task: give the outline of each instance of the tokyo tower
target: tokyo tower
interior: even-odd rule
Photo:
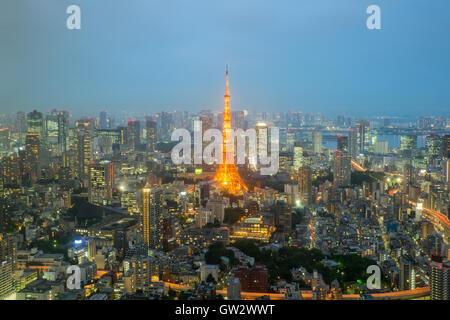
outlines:
[[[230,194],[237,195],[242,194],[244,190],[248,191],[247,187],[240,176],[234,162],[234,144],[232,130],[231,126],[230,107],[229,80],[228,82],[228,65],[226,71],[226,93],[224,97],[224,108],[223,131],[222,161],[215,176],[214,180],[219,183],[222,190]]]

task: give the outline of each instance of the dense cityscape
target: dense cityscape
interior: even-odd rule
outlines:
[[[14,300],[298,300],[449,299],[450,209],[450,118],[445,116],[356,118],[350,114],[331,117],[317,113],[240,110],[231,105],[227,71],[224,108],[194,112],[175,110],[151,114],[97,112],[76,119],[70,110],[34,110],[30,112],[12,110],[0,117],[0,232],[0,299]],[[170,154],[177,141],[172,141],[172,132],[179,127],[192,131],[199,120],[203,131],[215,128],[224,133],[223,154],[234,156],[227,133],[231,128],[267,132],[274,127],[279,129],[279,168],[275,175],[261,175],[260,165],[249,158],[247,144],[245,165],[235,163],[175,165]],[[380,269],[380,283],[375,287],[368,285],[370,265]]]

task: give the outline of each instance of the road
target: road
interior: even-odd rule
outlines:
[[[422,211],[429,215],[432,219],[432,223],[436,223],[436,220],[440,222],[441,226],[446,229],[447,233],[448,232],[450,231],[450,222],[449,218],[445,215],[437,211],[425,208],[423,208]],[[351,161],[352,166],[358,171],[363,172],[368,171],[356,162],[355,161]],[[409,201],[410,205],[417,206],[417,202]],[[403,175],[385,172],[386,174],[391,175],[401,176]]]
[[[417,288],[413,290],[409,290],[393,292],[381,293],[375,293],[371,295],[376,299],[385,299],[387,298],[395,300],[413,299],[428,296],[430,293],[430,287],[425,287],[421,288]],[[284,294],[272,293],[268,293],[241,292],[242,299],[253,300],[259,297],[264,296],[269,296],[271,300],[284,300],[285,298]],[[170,282],[164,282],[164,284],[173,290],[178,291],[182,291],[192,289],[192,286],[169,283]],[[359,300],[360,296],[359,294],[346,294],[341,297],[345,300]],[[301,291],[304,300],[312,300],[312,291]],[[221,295],[226,296],[227,292],[226,288],[216,291],[216,293]]]

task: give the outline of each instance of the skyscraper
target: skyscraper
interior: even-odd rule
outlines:
[[[99,205],[103,204],[103,200],[112,198],[112,192],[114,184],[114,163],[107,161],[103,161],[99,163],[93,163],[89,165],[89,202],[94,204]]]
[[[11,184],[15,185],[19,185],[22,181],[21,174],[24,174],[24,170],[23,165],[24,161],[20,161],[25,158],[25,153],[26,152],[22,151],[20,156],[13,155],[2,157],[1,162],[0,170],[2,179],[2,185]]]
[[[310,167],[300,167],[298,170],[298,187],[300,198],[301,201],[303,205],[308,205],[311,203],[312,185],[312,171]]]
[[[0,128],[0,148],[3,150],[9,150],[10,148],[11,131],[9,127],[4,127],[6,128]]]
[[[415,153],[417,146],[417,136],[413,135],[403,135],[405,136],[401,136],[401,144],[400,149],[405,155],[409,156],[413,156]]]
[[[442,141],[442,137],[437,135],[429,135],[431,136],[426,136],[425,141],[426,141],[427,153],[430,158],[437,158],[441,155]]]
[[[74,150],[75,148],[75,172],[77,177],[84,179],[88,177],[89,173],[89,165],[92,161],[93,157],[93,150],[92,127],[90,121],[81,120],[76,122],[75,129]]]
[[[231,115],[232,127],[236,129],[246,129],[245,120],[245,115],[243,111],[233,111]]]
[[[450,158],[450,135],[444,135],[442,139],[442,152],[443,158]]]
[[[173,120],[172,113],[168,112],[162,112],[158,114],[157,123],[157,140],[159,141],[166,142],[170,141],[171,134],[173,127]]]
[[[162,244],[162,237],[163,215],[162,190],[158,188],[151,188],[148,183],[143,190],[143,210],[142,214],[143,226],[143,232],[145,241],[149,248],[159,248]]]
[[[52,110],[49,114],[46,115],[45,122],[45,135],[47,143],[47,146],[52,149],[57,149],[58,139],[59,133],[58,118],[58,114],[56,110]]]
[[[358,149],[358,135],[356,130],[353,129],[349,131],[348,142],[348,152],[350,153],[351,157],[355,158],[358,154],[359,150]]]
[[[26,115],[24,112],[20,111],[16,113],[16,131],[18,135],[18,139],[21,144],[24,144],[27,131],[27,126]]]
[[[367,120],[358,120],[356,122],[357,144],[357,150],[359,153],[363,153],[368,151],[370,143],[370,122]]]
[[[105,111],[100,111],[99,118],[100,129],[106,129],[108,128],[107,123],[107,112]]]
[[[40,145],[41,147],[39,135],[36,133],[28,133],[26,136],[25,159],[24,166],[24,172],[28,182],[33,183],[40,177],[40,163],[39,159],[40,151]]]
[[[137,120],[128,120],[128,124],[126,132],[127,132],[127,143],[129,147],[132,151],[135,151],[138,147],[140,143],[140,122]]]
[[[58,133],[58,154],[60,154],[67,151],[68,147],[69,131],[69,118],[70,116],[68,111],[57,111]]]
[[[42,140],[43,139],[44,127],[43,118],[42,113],[37,111],[38,110],[34,110],[33,112],[28,113],[27,118],[27,124],[28,132],[31,133],[35,133],[39,134],[39,138]]]
[[[155,151],[156,141],[156,136],[157,124],[155,120],[151,118],[147,118],[146,121],[146,148],[147,152],[153,152]]]
[[[333,186],[338,187],[349,186],[351,182],[351,157],[349,153],[340,151],[337,151],[334,156],[333,173]]]
[[[409,192],[409,187],[414,181],[414,168],[409,164],[405,164],[403,168],[403,172],[404,178],[402,181],[402,192],[406,193],[407,195]]]
[[[320,131],[315,131],[312,133],[313,151],[316,155],[317,154],[322,152],[322,145],[323,141],[322,137],[322,132]]]
[[[340,135],[338,135],[337,140],[337,148],[338,150],[345,151],[349,152],[349,141],[348,137]]]
[[[448,158],[447,158],[442,161],[442,182],[446,184],[450,190],[450,159]]]

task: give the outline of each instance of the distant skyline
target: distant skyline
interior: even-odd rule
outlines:
[[[423,115],[450,116],[450,43],[447,39],[450,25],[448,0],[395,0],[320,0],[316,1],[230,0],[225,2],[201,0],[133,0],[83,0],[71,1],[45,0],[35,1],[16,0],[0,2],[0,112],[64,109],[76,114],[96,114],[103,109],[116,114],[126,109],[138,114],[177,110],[196,112],[205,109],[221,112],[225,87],[225,64],[229,64],[230,76],[231,110],[288,111],[319,112],[331,117],[339,114],[357,117],[382,115],[405,116]],[[67,30],[66,25],[66,8],[72,4],[80,5],[82,12],[82,30]],[[373,3],[381,7],[382,30],[367,30],[366,25],[366,8]]]

